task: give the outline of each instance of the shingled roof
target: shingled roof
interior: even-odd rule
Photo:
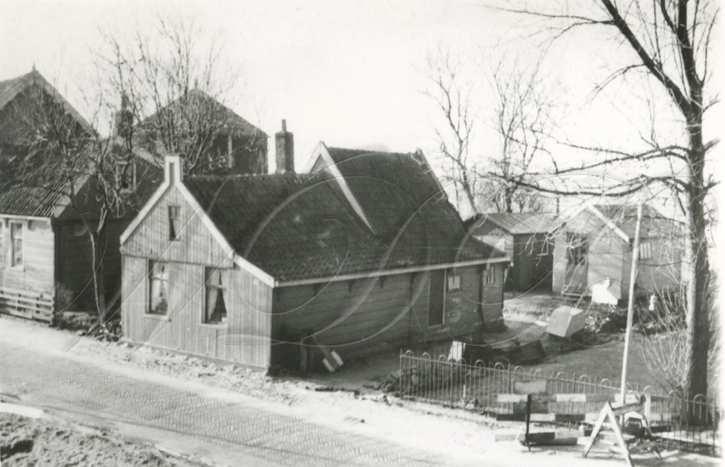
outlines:
[[[504,259],[503,253],[467,235],[456,211],[439,191],[437,182],[425,164],[417,163],[410,154],[380,153],[358,158],[354,163],[348,158],[341,158],[343,149],[335,151],[343,176],[376,227],[373,231],[360,219],[340,191],[337,179],[325,171],[306,174],[251,175],[187,177],[183,182],[237,253],[280,281],[293,281],[478,260]],[[396,186],[391,185],[396,178],[401,178]]]

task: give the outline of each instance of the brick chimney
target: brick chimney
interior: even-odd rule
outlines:
[[[294,173],[294,141],[293,134],[287,131],[286,124],[286,120],[282,119],[282,129],[275,134],[276,164],[276,173]]]

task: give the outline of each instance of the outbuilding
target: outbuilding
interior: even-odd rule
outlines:
[[[507,273],[505,284],[505,290],[524,292],[529,291],[552,292],[553,238],[551,234],[556,229],[556,215],[541,213],[489,213],[475,215],[466,221],[466,226],[477,239],[492,245],[505,252],[511,257],[512,263]]]
[[[590,296],[593,287],[606,288],[606,295],[617,301],[625,300],[631,279],[631,265],[637,218],[637,206],[633,204],[586,204],[570,214],[561,217],[561,227],[556,231],[554,245],[553,289],[555,293],[579,296]],[[681,277],[683,245],[684,240],[682,223],[664,216],[652,206],[644,203],[641,223],[638,271],[635,281],[635,295],[646,295],[661,293],[679,287]]]

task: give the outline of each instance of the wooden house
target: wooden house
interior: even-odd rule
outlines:
[[[173,147],[167,139],[201,135],[210,139],[207,149],[194,160],[195,167],[185,167],[192,172],[197,174],[260,173],[268,173],[268,135],[263,131],[200,89],[191,89],[184,95],[174,100],[137,124],[134,133],[136,146],[145,150],[152,154],[158,154],[159,146]],[[175,128],[172,133],[167,128]]]
[[[167,157],[164,182],[120,238],[123,261],[123,337],[133,342],[265,369],[280,366],[297,366],[308,357],[319,362],[317,350],[332,349],[344,359],[426,341],[461,338],[501,323],[503,272],[509,260],[504,254],[466,235],[460,217],[447,199],[422,154],[385,153],[329,148],[321,143],[315,151],[309,173],[293,173],[291,163],[279,159],[292,158],[291,133],[277,133],[278,173],[269,175],[201,176],[182,178],[179,158]]]
[[[16,78],[0,82],[0,312],[50,322],[58,311],[95,311],[91,270],[91,260],[89,240],[80,215],[91,221],[98,208],[95,204],[94,186],[88,177],[80,176],[74,185],[74,200],[68,199],[69,187],[60,185],[30,186],[20,184],[13,175],[13,162],[26,152],[34,131],[28,111],[38,111],[38,93],[61,106],[83,134],[93,135],[93,129],[54,87],[37,70]],[[139,144],[131,158],[123,158],[124,166],[115,167],[120,190],[133,185],[134,198],[126,216],[109,220],[106,243],[103,247],[105,293],[107,302],[112,303],[120,296],[121,277],[121,258],[118,248],[120,235],[163,179],[163,159],[143,145],[151,146],[152,135],[139,125],[137,134]],[[267,135],[227,108],[211,101],[210,97],[193,92],[194,98],[203,100],[207,109],[224,115],[224,126],[212,150],[226,155],[227,166],[219,168],[223,172],[266,171]],[[117,126],[134,123],[122,106],[116,121]]]
[[[553,276],[553,291],[557,293],[579,295],[590,295],[592,286],[605,283],[615,300],[626,300],[630,281],[633,243],[637,217],[635,205],[595,205],[589,204],[571,214],[561,218],[561,226],[555,233]],[[635,290],[637,295],[649,294],[675,288],[680,283],[683,245],[682,224],[664,216],[651,206],[644,204],[640,235],[640,245],[638,273],[635,279]]]
[[[505,284],[505,291],[552,291],[553,241],[551,233],[555,228],[556,216],[550,214],[536,213],[489,213],[476,215],[466,221],[466,226],[476,238],[505,252],[513,261],[507,273]]]
[[[82,117],[36,69],[29,73],[0,83],[0,265],[0,312],[47,321],[51,321],[59,303],[74,309],[92,307],[92,294],[90,288],[90,270],[86,235],[63,186],[27,186],[18,184],[13,175],[13,161],[22,156],[26,150],[33,132],[33,119],[27,114],[41,109],[37,104],[39,97],[58,104],[69,117],[69,129],[73,125],[79,134],[92,134],[92,129]],[[120,283],[120,258],[112,243],[106,249],[109,266],[106,271],[106,279],[109,284]],[[79,178],[75,188],[81,198],[90,199],[87,180]],[[121,227],[113,224],[110,229],[120,235]]]

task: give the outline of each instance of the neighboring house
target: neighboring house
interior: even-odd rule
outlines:
[[[137,124],[135,129],[136,145],[153,154],[165,153],[160,148],[159,142],[169,138],[179,138],[186,133],[198,138],[208,138],[208,148],[201,156],[193,173],[241,173],[267,173],[268,135],[203,91],[193,88],[184,96],[175,100]],[[189,159],[196,159],[198,155],[188,154]],[[175,129],[170,133],[169,128]]]
[[[322,142],[314,153],[311,173],[294,174],[291,133],[283,132],[277,135],[279,173],[267,175],[182,177],[181,159],[167,157],[164,183],[122,235],[123,285],[122,320],[126,340],[264,369],[300,365],[302,356],[333,348],[343,359],[426,341],[463,338],[501,323],[503,271],[509,261],[504,254],[466,235],[461,219],[445,196],[423,155],[358,151],[328,148]]]
[[[83,118],[39,72],[34,71],[16,78],[0,82],[0,312],[51,322],[57,311],[95,311],[91,270],[91,256],[88,236],[79,213],[94,222],[92,213],[98,212],[92,180],[81,176],[75,183],[73,201],[66,196],[71,192],[68,186],[27,186],[19,184],[12,173],[13,163],[22,157],[33,137],[33,117],[29,112],[39,110],[31,99],[38,99],[33,94],[39,91],[61,105],[82,132],[92,135],[94,131]],[[125,163],[116,167],[116,181],[120,190],[127,188],[134,190],[132,205],[124,217],[109,220],[106,243],[103,249],[105,294],[108,303],[114,303],[120,295],[121,277],[121,260],[118,248],[121,233],[163,180],[163,159],[143,145],[151,145],[151,135],[140,125],[136,128],[137,144],[133,158],[118,158]],[[223,116],[226,121],[212,150],[226,154],[226,167],[217,168],[223,172],[266,171],[267,135],[201,92],[191,91],[192,98],[203,102],[205,110]],[[121,134],[120,128],[133,123],[133,117],[123,104],[116,120],[115,136]],[[171,111],[161,113],[167,116],[178,110],[178,102],[171,105]]]
[[[508,270],[505,286],[506,290],[522,291],[552,291],[553,241],[551,234],[556,225],[556,216],[550,214],[534,213],[490,213],[488,214],[479,214],[467,220],[466,225],[473,236],[507,253],[512,258],[512,266]]]
[[[598,284],[608,284],[609,291],[616,300],[626,300],[631,274],[632,251],[637,217],[637,205],[587,205],[571,215],[561,218],[562,225],[555,235],[553,278],[553,291],[557,293],[580,295],[590,295],[592,287]],[[639,262],[635,286],[636,295],[641,295],[659,292],[677,287],[680,283],[682,256],[682,223],[661,215],[654,207],[644,204],[641,224]]]

